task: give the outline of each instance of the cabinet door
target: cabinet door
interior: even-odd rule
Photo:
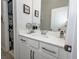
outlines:
[[[58,55],[59,58],[57,59],[68,59],[68,54],[70,54],[70,53],[65,51],[64,48],[59,48],[59,57]]]
[[[29,47],[22,45],[20,45],[20,59],[30,59],[30,55],[31,51]]]
[[[53,56],[48,54],[41,51],[38,51],[34,54],[35,58],[33,59],[57,59],[57,58]]]

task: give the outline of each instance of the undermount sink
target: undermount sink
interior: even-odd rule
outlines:
[[[60,38],[60,32],[55,32],[51,31],[53,32],[49,31],[47,34],[48,37],[53,37]]]
[[[47,38],[52,38],[52,37],[56,38],[60,38],[60,33],[59,32],[55,32],[49,31],[45,34],[41,34],[41,32],[31,33],[32,36],[40,37]]]
[[[39,36],[43,37],[46,37],[48,35],[44,35],[40,33],[33,33],[30,35],[35,36],[39,37],[37,36],[41,37]]]

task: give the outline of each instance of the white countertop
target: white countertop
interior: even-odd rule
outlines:
[[[61,47],[61,48],[64,48],[65,42],[64,38],[55,37],[55,35],[53,36],[52,34],[47,34],[47,35],[41,35],[40,32],[37,32],[37,33],[31,33],[31,34],[28,34],[23,32],[19,32],[19,35],[24,36],[29,38],[31,38],[42,42],[45,42],[46,43],[52,44],[56,46]],[[56,34],[57,34],[57,33]],[[57,35],[56,35],[57,36]]]

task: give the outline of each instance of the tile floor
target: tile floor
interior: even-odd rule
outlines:
[[[1,50],[1,59],[14,59],[13,56],[12,56],[7,52],[3,52],[5,51]]]

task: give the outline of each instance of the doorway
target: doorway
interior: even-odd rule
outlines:
[[[13,34],[14,36],[13,31],[13,1],[12,0],[8,0],[8,26],[9,38],[9,49],[12,53],[14,50],[14,37]]]

